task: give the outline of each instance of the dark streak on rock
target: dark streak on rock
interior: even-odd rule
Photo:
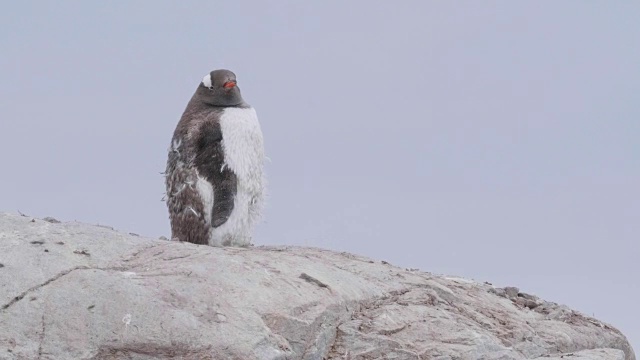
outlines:
[[[33,240],[35,241],[31,241],[30,244],[39,245],[41,245],[45,243],[44,241],[40,240]]]
[[[173,343],[168,346],[164,346],[151,343],[137,343],[135,344],[125,344],[120,346],[116,345],[106,345],[99,348],[97,354],[88,360],[95,360],[109,358],[118,358],[122,359],[139,358],[143,357],[147,358],[151,357],[156,358],[181,358],[188,359],[211,360],[217,359],[211,346],[196,348],[192,348],[189,344]]]
[[[313,277],[305,273],[301,273],[300,278],[310,283],[316,284],[318,286],[322,288],[330,288],[328,285]]]
[[[41,331],[39,339],[38,354],[38,358],[39,360],[42,356],[42,345],[44,341],[46,331],[45,320],[45,313],[44,310],[42,314],[41,325]]]
[[[113,227],[106,225],[97,224],[96,226],[104,228],[111,230],[116,230]]]
[[[162,258],[162,260],[166,261],[170,261],[173,260],[186,258],[191,256],[191,254],[186,254],[188,255],[185,255],[169,257]]]
[[[379,334],[388,336],[389,335],[395,334],[403,330],[408,326],[406,324],[396,329],[384,330],[386,329],[381,330],[378,332]]]

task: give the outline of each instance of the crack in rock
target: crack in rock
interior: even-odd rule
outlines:
[[[104,268],[96,267],[92,267],[84,265],[80,265],[67,270],[61,272],[44,282],[40,284],[34,286],[24,291],[5,304],[0,308],[2,311],[6,310],[13,305],[23,299],[26,295],[43,287],[76,270],[89,270],[112,271],[126,271],[129,269],[119,266],[110,267]]]
[[[146,246],[136,251],[128,256],[121,261],[125,262],[129,262],[136,259],[138,255],[148,250],[158,247],[165,246],[165,244],[153,244],[149,246]]]
[[[26,295],[47,285],[76,270],[91,270],[89,269],[105,271],[125,271],[130,270],[123,266],[118,266],[102,268],[98,267],[92,267],[85,265],[80,265],[61,272],[42,283],[34,286],[24,291],[10,300],[9,302],[1,306],[0,310],[5,311],[16,303],[23,299]],[[128,258],[122,261],[128,262],[136,258],[141,253],[147,250],[164,245],[165,244],[155,244],[144,248],[143,248],[130,255]]]
[[[193,349],[189,344],[174,343],[170,346],[166,346],[150,343],[135,343],[119,346],[102,346],[98,351],[90,360],[94,360],[116,358],[137,358],[141,355],[145,357],[164,358],[178,358],[186,360],[213,360],[218,358],[216,354],[210,346]]]
[[[1,309],[5,310],[24,298],[29,293],[39,289],[62,277],[76,270],[83,269],[89,269],[90,267],[82,265],[64,271],[60,273],[49,279],[43,283],[39,284],[28,289],[16,296],[10,301],[6,304],[3,305]]]
[[[41,321],[41,332],[39,337],[38,356],[39,360],[42,356],[42,347],[44,340],[46,331],[45,318],[45,311],[43,311]]]

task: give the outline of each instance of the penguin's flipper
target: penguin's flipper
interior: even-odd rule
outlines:
[[[224,150],[221,142],[222,138],[222,134],[219,123],[205,122],[200,129],[199,135],[194,144],[197,149],[194,164],[199,174],[212,184],[214,192],[214,202],[211,214],[211,225],[215,228],[220,226],[228,220],[234,207],[234,199],[237,192],[237,175],[225,165],[224,156]]]
[[[219,179],[219,183],[214,183],[214,190],[215,198],[212,213],[211,223],[214,228],[218,227],[225,223],[229,218],[234,207],[234,201],[237,189],[237,177],[232,171],[225,167],[221,172],[221,175]]]

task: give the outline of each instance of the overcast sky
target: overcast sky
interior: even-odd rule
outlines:
[[[236,73],[245,99],[256,108],[264,131],[268,157],[269,198],[265,222],[258,227],[254,243],[307,245],[357,253],[430,272],[464,276],[499,286],[513,285],[551,301],[564,304],[616,326],[640,349],[640,63],[640,1],[485,1],[481,2],[373,1],[146,1],[111,2],[81,1],[4,1],[0,15],[0,210],[102,224],[152,237],[170,234],[167,211],[163,201],[166,152],[175,125],[201,78],[213,68],[229,68]]]

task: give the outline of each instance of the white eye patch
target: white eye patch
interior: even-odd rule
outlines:
[[[210,88],[212,87],[212,81],[211,76],[212,75],[208,74],[203,78],[202,82],[205,87]]]

